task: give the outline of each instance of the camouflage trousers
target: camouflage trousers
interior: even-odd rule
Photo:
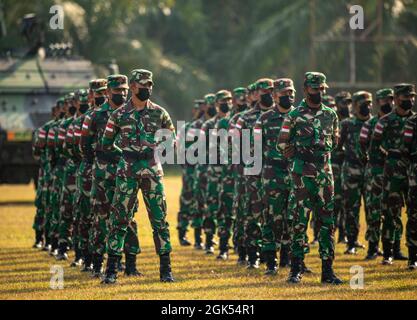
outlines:
[[[37,231],[43,231],[45,222],[46,214],[46,208],[42,200],[43,200],[45,189],[46,181],[46,174],[42,165],[41,165],[39,169],[37,185],[36,186],[36,190],[35,203],[36,211],[32,228]]]
[[[323,170],[318,173],[317,177],[311,177],[303,176],[292,172],[292,185],[293,197],[290,206],[290,214],[293,220],[291,231],[292,235],[291,249],[293,257],[304,259],[304,255],[306,250],[307,230],[308,223],[311,211],[315,216],[316,220],[319,225],[319,253],[322,260],[334,259],[334,232],[335,228],[333,212],[334,208],[334,186],[332,173]]]
[[[343,207],[343,198],[342,175],[342,164],[332,163],[332,168],[334,179],[334,211],[335,223],[336,227],[340,229],[344,229],[345,223],[345,217]]]
[[[219,185],[221,180],[222,172],[222,165],[209,165],[207,172],[206,200],[207,206],[207,210],[205,210],[203,218],[203,227],[206,234],[216,235],[217,219],[219,208]]]
[[[412,247],[417,248],[417,162],[415,162],[410,166],[409,173],[409,184],[408,201],[409,205],[408,212],[408,218],[406,226],[406,243],[409,248]]]
[[[182,230],[187,230],[190,223],[195,212],[197,204],[193,194],[193,188],[195,176],[195,166],[186,165],[183,169],[182,176],[182,188],[180,198],[180,206],[177,218],[178,218],[178,222],[177,229]]]
[[[117,163],[108,163],[96,161],[93,167],[93,182],[91,194],[92,194],[92,206],[93,218],[90,230],[89,252],[103,256],[108,250],[107,246],[108,244],[109,231],[112,227],[110,217],[113,202],[116,189],[116,181]],[[129,220],[125,235],[124,243],[122,248],[125,254],[136,255],[141,252],[138,237],[137,224],[133,216],[138,207],[137,192],[136,196],[133,200],[133,207],[129,207],[132,216]]]
[[[109,221],[108,254],[120,256],[122,254],[127,234],[132,227],[132,223],[134,215],[134,208],[137,203],[138,191],[141,189],[144,201],[151,224],[156,253],[162,255],[171,252],[169,225],[166,219],[167,209],[162,177],[156,174],[141,175],[139,172],[137,177],[116,176],[116,188],[112,204]],[[134,254],[132,246],[129,253]]]
[[[288,204],[291,180],[288,170],[283,169],[279,167],[271,165],[265,165],[262,172],[262,184],[265,192],[264,199],[265,207],[262,228],[262,251],[276,251],[280,249],[282,245],[290,245],[290,236],[288,226]]]
[[[70,246],[74,243],[72,242],[73,230],[76,237],[78,232],[73,226],[75,218],[74,215],[74,205],[76,188],[76,174],[78,166],[71,160],[67,160],[64,172],[62,189],[60,201],[60,209],[59,232],[59,244],[63,243]]]
[[[408,197],[408,188],[407,165],[405,161],[401,159],[393,159],[387,158],[385,162],[383,177],[383,187],[382,212],[383,216],[382,235],[383,240],[393,243],[400,240],[403,232],[403,226],[401,218],[401,211]]]
[[[245,189],[243,172],[243,168],[239,165],[234,165],[233,174],[234,172],[234,190],[233,195],[232,216],[235,217],[233,228],[233,242],[235,246],[244,246],[244,234],[245,236],[244,227],[245,216],[244,211],[244,195]]]
[[[365,197],[365,168],[363,165],[362,167],[345,160],[342,169],[343,201],[343,205],[345,217],[345,221],[346,235],[349,241],[353,242],[357,240],[360,228],[359,217],[362,197]],[[365,208],[366,210],[366,203]]]
[[[93,215],[91,202],[92,174],[92,162],[82,161],[78,169],[76,180],[77,187],[76,200],[76,211],[75,224],[78,229],[78,248],[82,251],[88,250],[89,244],[89,233],[92,227],[93,221]]]
[[[243,177],[243,181],[245,190],[243,198],[244,204],[243,210],[244,218],[244,246],[247,248],[261,248],[262,240],[262,227],[265,206],[263,200],[263,189],[261,176],[252,176],[248,175]]]
[[[63,186],[64,172],[64,165],[57,164],[54,168],[52,175],[52,181],[50,195],[50,206],[51,208],[49,216],[49,237],[52,239],[58,239],[59,235],[60,209],[60,200]]]
[[[224,165],[222,171],[221,178],[219,182],[219,208],[217,217],[218,225],[218,233],[219,238],[230,239],[232,232],[232,228],[234,220],[233,211],[232,213],[233,205],[234,185],[234,181],[233,170],[231,165]]]
[[[383,191],[383,168],[379,166],[368,165],[366,168],[365,179],[366,183],[365,194],[365,202],[367,206],[366,215],[367,228],[366,230],[365,239],[370,242],[379,243],[381,236],[381,228],[382,210],[381,206]]]
[[[192,226],[195,228],[199,228],[203,227],[203,215],[204,217],[207,210],[206,195],[206,188],[208,183],[207,178],[207,173],[208,165],[197,165],[195,169],[195,178],[193,182],[193,196],[196,200],[196,209],[193,215],[192,222]]]

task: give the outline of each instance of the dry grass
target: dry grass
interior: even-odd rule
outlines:
[[[68,267],[68,263],[59,263],[65,267],[65,287],[62,291],[49,289],[50,267],[58,263],[45,253],[32,249],[33,233],[31,226],[35,208],[30,203],[34,196],[33,188],[29,186],[0,186],[0,222],[0,299],[417,299],[417,272],[411,272],[406,269],[406,262],[397,262],[392,266],[388,267],[380,265],[379,261],[365,262],[363,250],[356,256],[346,256],[342,254],[344,246],[337,246],[336,272],[348,283],[339,287],[324,286],[319,283],[320,271],[320,263],[317,252],[317,247],[312,248],[312,252],[307,259],[307,263],[316,273],[305,276],[300,286],[288,286],[285,281],[289,270],[280,270],[278,277],[270,278],[263,276],[263,269],[249,272],[235,264],[236,256],[232,255],[231,261],[220,262],[190,248],[179,247],[175,228],[181,182],[179,177],[167,177],[166,185],[169,213],[169,219],[174,247],[173,258],[173,269],[177,282],[172,284],[163,284],[158,281],[158,259],[154,252],[150,226],[142,204],[137,217],[140,228],[139,234],[143,252],[138,259],[139,269],[146,274],[144,278],[136,279],[126,278],[120,274],[118,285],[109,287],[100,285],[99,281]],[[354,264],[364,267],[365,285],[364,290],[352,290],[349,285],[350,269]],[[26,201],[19,205],[16,201]]]

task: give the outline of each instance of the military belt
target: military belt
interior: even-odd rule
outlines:
[[[150,160],[153,159],[154,155],[153,150],[149,150],[151,151],[142,152],[128,151],[123,151],[123,158],[124,158],[131,161]]]
[[[120,157],[118,154],[113,154],[115,153],[109,152],[97,151],[96,154],[97,159],[100,161],[108,162],[112,163],[116,163],[119,161]]]

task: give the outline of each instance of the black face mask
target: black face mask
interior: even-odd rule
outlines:
[[[262,105],[268,108],[272,106],[274,102],[273,103],[273,99],[272,94],[268,93],[266,93],[261,95],[260,96],[260,100]]]
[[[313,94],[308,93],[309,100],[314,104],[320,104],[322,100],[322,94],[320,91],[319,93]]]
[[[112,94],[112,101],[116,106],[120,106],[125,103],[126,99],[126,97],[124,95],[120,94]]]
[[[392,110],[392,105],[389,103],[385,103],[387,104],[381,105],[380,109],[382,113],[387,114],[391,112]]]
[[[361,104],[359,108],[359,113],[363,116],[365,117],[369,115],[370,114],[370,110],[369,105],[368,103],[363,103],[365,104]]]
[[[348,107],[341,107],[340,110],[340,116],[344,118],[348,118],[350,116],[349,109]]]
[[[64,118],[65,114],[65,112],[61,111],[59,114],[59,118],[61,119]]]
[[[294,101],[294,97],[292,96],[284,95],[286,96],[280,96],[279,99],[279,104],[282,108],[287,109],[288,109],[292,106]]]
[[[95,105],[98,106],[102,105],[105,101],[105,97],[103,95],[102,97],[98,97],[94,99],[95,101]]]
[[[410,110],[413,106],[412,101],[410,100],[402,100],[399,105],[402,109],[406,111]]]
[[[237,108],[237,112],[241,112],[245,110],[247,108],[247,104],[241,104],[239,105],[238,103]]]
[[[217,113],[217,111],[215,107],[213,106],[209,106],[207,110],[207,114],[211,117],[215,116]]]
[[[87,104],[81,104],[79,108],[80,113],[83,114],[89,109],[89,105]]]
[[[141,101],[145,101],[148,100],[151,94],[150,89],[148,88],[140,88],[137,94],[135,94],[137,98]]]
[[[69,109],[68,109],[71,116],[75,115],[75,114],[77,110],[75,106],[70,106]]]
[[[230,111],[230,107],[228,103],[222,103],[221,105],[220,103],[219,109],[222,113],[226,113]]]

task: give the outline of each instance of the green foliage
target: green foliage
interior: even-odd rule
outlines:
[[[349,37],[349,6],[347,0],[334,1],[302,0],[285,1],[281,0],[209,0],[122,0],[24,1],[0,0],[3,8],[8,34],[1,42],[0,49],[22,47],[25,43],[19,36],[19,20],[26,12],[36,12],[45,23],[45,42],[70,41],[74,43],[75,52],[93,61],[100,76],[105,76],[105,67],[112,58],[116,59],[122,73],[128,73],[131,69],[141,67],[154,71],[156,83],[155,92],[157,101],[166,106],[175,119],[189,118],[193,99],[200,98],[206,93],[225,88],[232,89],[238,86],[244,86],[262,76],[293,78],[299,90],[304,72],[313,69],[326,73],[330,82],[349,82],[349,44],[345,41],[311,41]],[[386,82],[410,81],[416,83],[417,57],[417,1],[405,0],[383,1],[384,37],[399,39],[408,36],[408,42],[361,42],[356,44],[357,62],[357,82],[376,82],[379,76]],[[66,14],[65,29],[61,31],[50,30],[47,26],[50,17],[49,8],[54,3],[63,4]],[[370,28],[377,17],[378,0],[356,1],[365,8],[365,28]],[[368,37],[376,37],[378,30],[373,30]],[[383,65],[379,65],[379,56],[383,56]],[[362,33],[355,31],[355,35],[359,37]]]

